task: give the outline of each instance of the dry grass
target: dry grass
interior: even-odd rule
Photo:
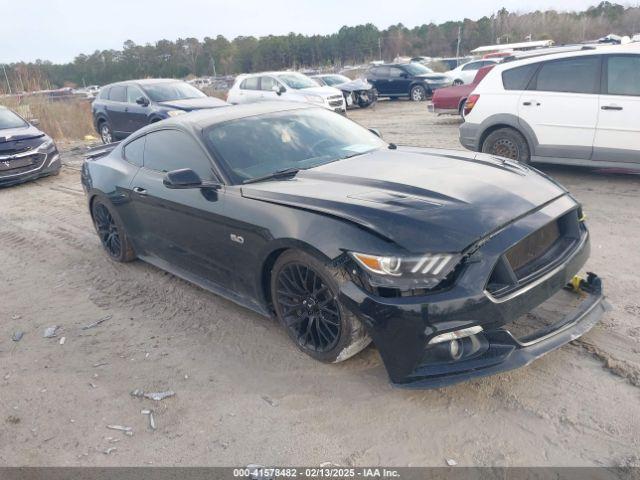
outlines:
[[[32,97],[24,97],[20,99],[13,97],[0,98],[0,103],[14,110],[28,120],[39,119],[39,128],[56,140],[80,140],[88,135],[97,136],[92,123],[91,105],[88,100],[75,98],[52,101],[44,98]]]

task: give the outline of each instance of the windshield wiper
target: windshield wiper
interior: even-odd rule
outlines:
[[[301,169],[293,167],[289,168],[280,170],[261,176],[250,179],[243,181],[243,184],[255,183],[258,182],[271,179],[283,178],[288,176],[292,176],[298,173]]]

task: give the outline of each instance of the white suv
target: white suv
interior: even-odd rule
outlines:
[[[635,170],[640,169],[640,43],[627,45],[589,48],[558,54],[534,57],[500,64],[493,68],[467,99],[465,110],[465,123],[460,126],[460,141],[466,148],[514,159],[524,163],[538,162],[599,167],[615,167]]]
[[[237,104],[250,103],[262,101],[274,101],[278,100],[303,102],[325,107],[325,108],[342,113],[346,113],[346,104],[341,91],[335,88],[327,86],[321,86],[314,80],[302,74],[294,72],[265,72],[238,76],[233,86],[229,91],[227,99],[228,103]]]

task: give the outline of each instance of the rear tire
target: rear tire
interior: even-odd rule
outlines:
[[[419,85],[415,85],[417,86],[412,87],[410,91],[410,96],[411,100],[416,102],[425,101],[427,97],[427,93],[425,88]]]
[[[468,99],[464,98],[460,103],[460,105],[458,111],[458,112],[460,116],[464,121],[465,117],[465,114],[464,109],[465,111],[466,101]]]
[[[112,143],[114,140],[113,136],[113,132],[110,125],[107,120],[101,120],[98,126],[99,131],[101,139],[104,144]]]
[[[530,160],[530,152],[528,144],[524,136],[519,132],[512,128],[501,128],[489,134],[482,144],[482,152],[515,160],[524,164],[528,164]]]
[[[302,352],[321,362],[328,363],[336,363],[347,359],[364,349],[371,341],[359,319],[343,306],[338,297],[340,285],[348,280],[346,272],[321,261],[310,255],[298,250],[288,250],[277,259],[272,270],[270,283],[271,295],[276,314],[289,336]]]
[[[92,204],[91,210],[94,226],[104,249],[111,258],[118,262],[130,262],[136,258],[133,246],[130,241],[119,218],[115,215],[110,207],[99,199],[95,199]]]

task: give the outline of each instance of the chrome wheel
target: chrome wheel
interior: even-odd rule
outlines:
[[[333,293],[318,273],[308,266],[301,263],[290,263],[280,270],[277,278],[275,299],[282,313],[282,318],[286,327],[290,330],[300,347],[316,352],[329,352],[337,345],[341,332],[341,316],[337,301]]]
[[[424,88],[419,86],[415,87],[411,90],[411,99],[414,101],[422,101],[426,99],[426,92]]]
[[[101,138],[103,142],[103,143],[107,144],[112,143],[112,136],[111,131],[109,126],[106,122],[101,124],[100,131]]]

